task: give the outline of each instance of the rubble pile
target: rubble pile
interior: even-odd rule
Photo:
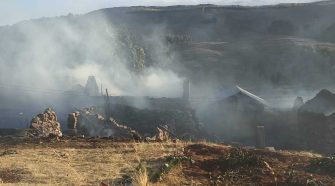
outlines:
[[[152,136],[156,135],[158,131],[157,127],[163,125],[167,125],[169,129],[168,131],[172,132],[178,137],[188,139],[196,137],[201,138],[205,135],[203,130],[201,130],[201,126],[196,118],[195,113],[190,109],[171,109],[167,110],[159,109],[139,109],[134,107],[123,105],[114,105],[111,107],[112,117],[121,123],[125,123],[129,127],[137,131],[144,136]]]
[[[86,108],[73,112],[68,115],[68,121],[67,125],[69,129],[74,129],[77,131],[77,135],[78,134],[86,136],[108,136],[112,132],[109,130],[105,129],[105,121],[104,117],[97,113],[95,107],[90,107],[92,108]]]
[[[173,138],[192,139],[196,136],[200,136],[201,132],[199,125],[194,115],[191,110],[174,110],[140,109],[123,105],[116,104],[111,106],[112,117],[106,119],[98,113],[104,113],[105,111],[103,108],[95,107],[80,109],[68,115],[68,129],[76,129],[78,135],[91,136],[99,136],[121,138],[131,138],[137,140],[142,140],[144,139],[152,141],[157,141],[161,142],[170,140],[172,135]]]
[[[127,135],[131,135],[132,138],[137,141],[141,141],[142,140],[142,136],[135,130],[134,130],[127,126],[118,124],[113,118],[110,118],[108,121],[111,127],[114,132],[114,136],[126,137]]]
[[[142,140],[141,135],[136,131],[125,125],[122,125],[112,118],[110,118],[107,120],[101,115],[99,114],[97,109],[93,107],[87,108],[68,114],[68,129],[77,129],[77,133],[81,135],[88,136],[98,136],[111,137],[109,136],[124,138],[132,138],[138,141]]]
[[[112,131],[109,133],[112,137],[121,138],[131,138],[137,141],[141,141],[144,139],[140,133],[128,126],[120,124],[113,118],[111,117],[107,120],[100,115],[96,113],[98,111],[94,108],[85,108],[85,109],[68,114],[68,129],[77,129],[80,135],[89,136],[106,136],[106,130],[107,131]],[[156,133],[152,136],[154,137],[150,137],[144,138],[148,141],[152,141],[163,142],[171,140],[167,125],[164,126],[160,126],[156,127]]]
[[[30,127],[32,129],[29,133],[28,135],[32,137],[48,137],[52,136],[61,137],[62,135],[60,124],[57,120],[57,116],[56,113],[49,108],[47,108],[42,115],[42,112],[32,119]]]
[[[169,140],[170,139],[169,134],[167,131],[158,127],[157,128],[157,132],[153,139],[156,141],[160,142],[164,142]]]

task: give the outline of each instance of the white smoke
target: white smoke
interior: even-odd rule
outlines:
[[[177,97],[181,95],[182,79],[171,71],[166,71],[158,66],[145,68],[141,73],[136,73],[130,69],[132,61],[129,61],[129,52],[125,51],[124,43],[119,40],[119,28],[113,25],[102,16],[98,17],[84,19],[73,16],[25,22],[11,27],[7,27],[2,30],[5,32],[15,32],[12,37],[4,38],[0,38],[1,42],[0,46],[7,49],[0,51],[2,58],[0,58],[1,64],[6,64],[0,71],[2,83],[20,85],[33,89],[38,87],[47,90],[67,90],[77,83],[84,85],[88,76],[96,76],[99,85],[102,84],[104,89],[108,88],[112,95],[150,96],[157,97],[163,96],[168,97]],[[149,44],[159,46],[152,52],[160,56],[155,57],[157,64],[166,64],[170,59],[163,55],[164,51],[160,51],[163,44],[158,38],[152,40],[148,40]]]

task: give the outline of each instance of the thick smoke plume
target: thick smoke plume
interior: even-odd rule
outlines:
[[[18,91],[24,88],[38,92],[49,91],[53,92],[70,90],[73,85],[78,84],[85,85],[88,76],[92,75],[97,77],[99,87],[101,83],[104,89],[108,88],[112,95],[155,96],[177,97],[181,95],[181,78],[171,71],[161,69],[159,65],[151,67],[145,63],[146,53],[145,49],[141,46],[135,46],[132,40],[120,26],[114,26],[102,16],[84,19],[86,18],[77,19],[74,15],[73,17],[63,17],[51,19],[43,19],[25,22],[13,26],[16,29],[2,28],[2,31],[11,37],[5,38],[1,38],[1,44],[2,54],[0,58],[0,63],[4,64],[0,70],[1,84],[6,87],[13,86],[19,87]],[[158,59],[157,64],[164,64],[173,59],[163,54],[165,51],[153,51],[152,53],[160,55],[154,59]],[[147,44],[154,43],[158,45],[163,42],[153,35],[151,40],[146,40]],[[145,66],[147,68],[140,68],[139,65]],[[7,33],[13,30],[16,32],[13,33]],[[162,49],[159,47],[154,50]]]

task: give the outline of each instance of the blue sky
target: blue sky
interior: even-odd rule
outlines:
[[[182,4],[202,4],[206,3],[224,5],[238,4],[241,5],[256,5],[273,4],[295,2],[310,2],[315,0],[0,0],[0,25],[13,24],[20,21],[35,18],[46,17],[50,17],[62,15],[65,15],[69,13],[76,14],[81,14],[92,11],[97,9],[109,7],[128,6],[136,6],[140,5],[147,6],[151,5],[153,6],[157,5],[162,6]]]

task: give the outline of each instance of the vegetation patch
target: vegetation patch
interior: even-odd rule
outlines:
[[[174,155],[168,156],[167,156],[160,167],[158,171],[149,170],[151,171],[149,172],[150,180],[153,182],[161,181],[164,176],[165,175],[169,173],[174,167],[181,164],[182,163],[193,163],[193,161],[190,157],[182,155],[177,155],[179,156]]]
[[[0,183],[17,183],[21,181],[24,175],[30,173],[22,169],[12,169],[6,168],[4,169],[0,169]]]
[[[14,155],[18,153],[17,152],[16,150],[8,149],[6,150],[5,150],[1,152],[0,151],[0,156],[10,155]]]
[[[317,173],[324,173],[335,176],[335,157],[333,156],[330,157],[327,157],[315,158],[311,160],[309,165],[308,168],[309,171]]]
[[[220,168],[218,169],[223,172],[237,170],[241,168],[260,167],[264,166],[263,161],[262,161],[260,156],[258,156],[254,153],[251,152],[253,151],[249,151],[239,148],[235,148],[237,149],[232,149],[227,152],[217,159],[210,159],[203,162],[204,169],[213,170],[214,167]]]

